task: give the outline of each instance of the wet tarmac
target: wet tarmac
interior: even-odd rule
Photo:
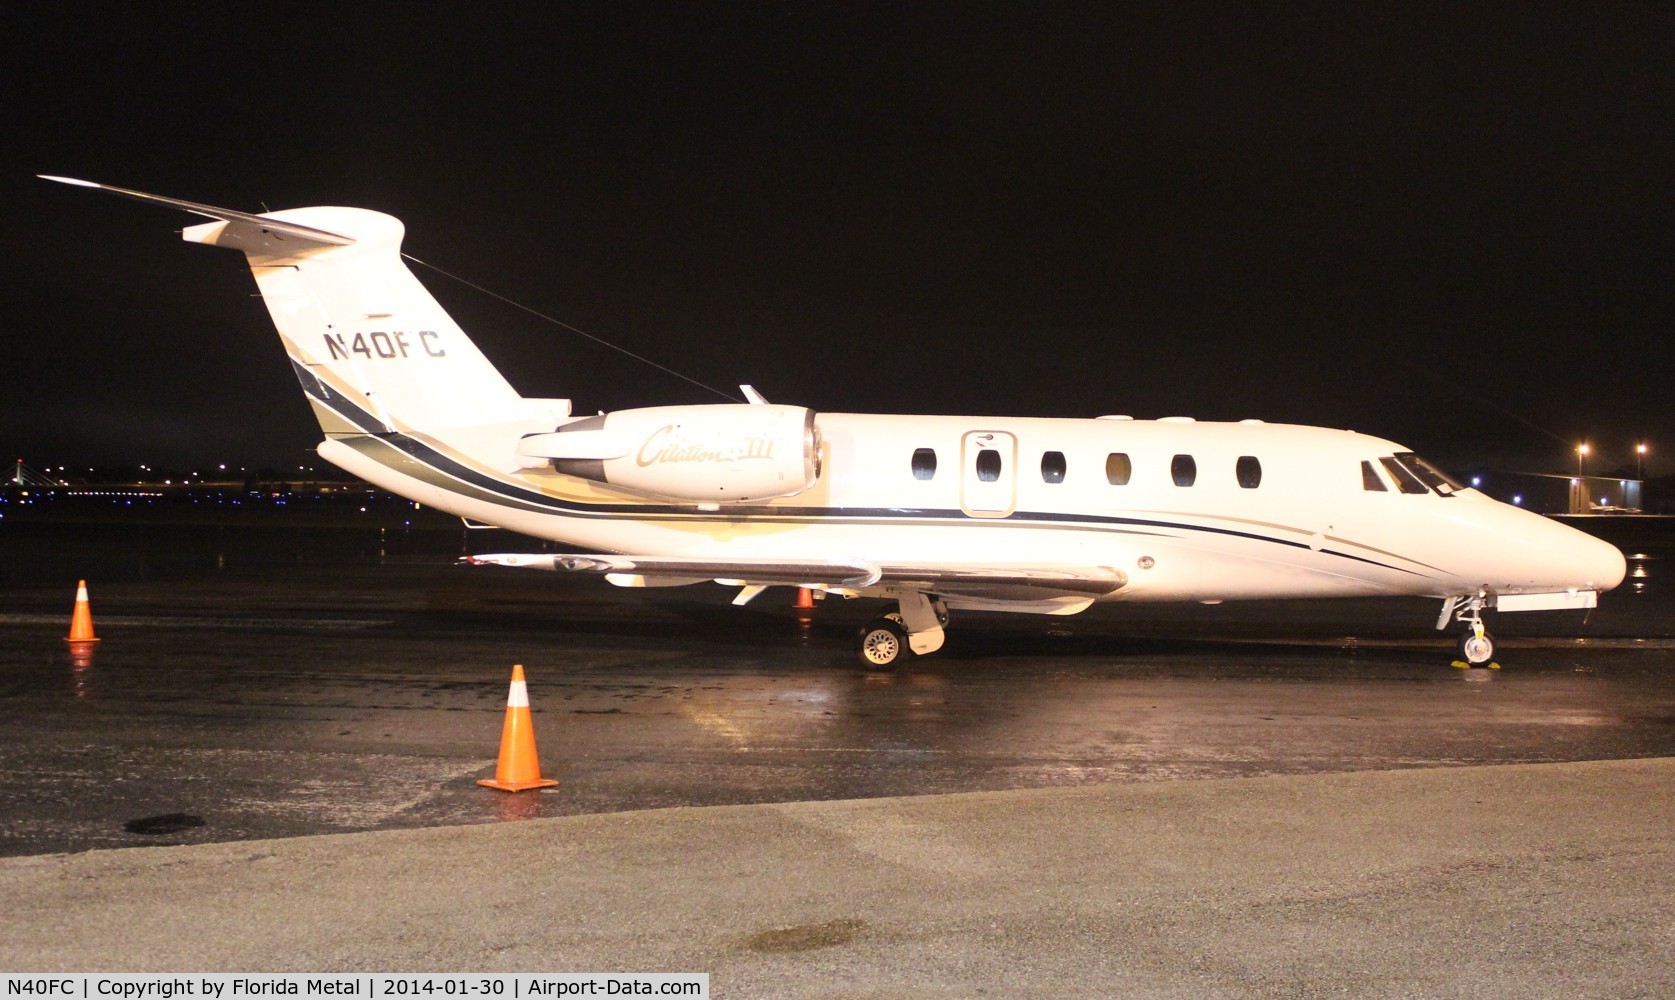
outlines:
[[[450,565],[464,539],[456,532],[398,543],[363,532],[308,532],[308,544],[170,529],[165,545],[143,532],[81,532],[72,565],[54,565],[52,531],[5,535],[10,573],[0,600],[0,855],[468,824],[682,805],[740,804],[1420,767],[1675,756],[1675,601],[1665,552],[1632,553],[1630,580],[1585,621],[1579,612],[1501,617],[1501,671],[1451,669],[1452,633],[1433,632],[1434,604],[1402,600],[1097,609],[1075,618],[960,615],[945,650],[892,673],[867,672],[851,659],[851,632],[880,606],[831,600],[799,622],[782,587],[739,609],[719,586],[628,592],[592,579]],[[492,773],[511,664],[527,667],[543,766],[560,788],[508,796],[474,784]],[[100,645],[78,666],[63,643],[76,578],[89,579]],[[203,543],[181,549],[182,531]]]

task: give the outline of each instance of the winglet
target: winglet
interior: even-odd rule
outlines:
[[[74,186],[92,188],[137,200],[174,207],[199,215],[231,223],[245,223],[280,234],[324,245],[347,246],[356,243],[354,238],[261,215],[253,214],[106,185],[84,180],[43,174],[37,176],[43,179]]]

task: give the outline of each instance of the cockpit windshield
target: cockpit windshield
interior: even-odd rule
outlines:
[[[1462,484],[1433,464],[1413,452],[1395,454],[1393,460],[1414,477],[1441,496],[1448,497],[1465,488]],[[1385,459],[1387,468],[1392,459]]]
[[[1403,494],[1426,494],[1430,492],[1427,486],[1404,465],[1393,457],[1381,457],[1380,462]]]

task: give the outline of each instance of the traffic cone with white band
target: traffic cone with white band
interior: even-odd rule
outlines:
[[[479,779],[479,785],[512,792],[559,785],[559,781],[541,778],[524,671],[522,665],[515,665],[513,669],[495,779]]]
[[[99,641],[94,632],[89,599],[85,580],[80,580],[78,586],[69,634],[64,641],[73,644],[94,643]]]

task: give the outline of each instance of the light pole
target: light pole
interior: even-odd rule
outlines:
[[[1648,449],[1646,443],[1640,443],[1636,445],[1637,467],[1637,480],[1643,480],[1643,461]]]
[[[1584,458],[1590,453],[1590,446],[1586,443],[1582,443],[1577,446],[1576,450],[1578,462],[1578,470],[1577,474],[1579,481],[1583,476],[1583,466]]]

